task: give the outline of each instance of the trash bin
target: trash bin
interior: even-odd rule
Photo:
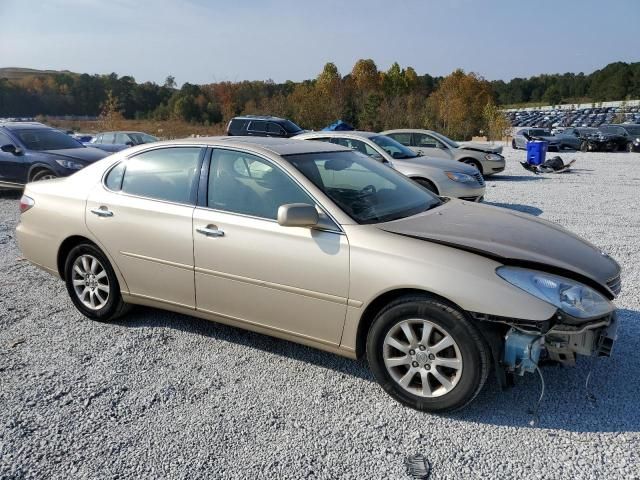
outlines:
[[[527,163],[531,165],[539,165],[544,163],[548,145],[548,142],[544,141],[538,141],[536,140],[527,142]]]

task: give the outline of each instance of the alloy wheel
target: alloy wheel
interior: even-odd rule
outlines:
[[[110,291],[110,287],[107,273],[104,267],[97,258],[91,255],[85,254],[77,257],[73,263],[72,272],[72,282],[75,293],[84,306],[92,310],[99,310],[105,306],[109,298]]]
[[[415,395],[425,398],[432,398],[444,395],[453,390],[461,378],[463,366],[462,358],[459,347],[451,335],[441,327],[431,321],[423,319],[407,319],[396,324],[386,334],[383,345],[383,359],[387,371],[394,381],[405,390]]]

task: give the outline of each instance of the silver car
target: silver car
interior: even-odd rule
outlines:
[[[381,133],[410,148],[417,153],[428,156],[457,161],[471,165],[478,169],[484,177],[504,171],[505,167],[505,158],[500,154],[502,147],[469,142],[464,144],[460,144],[439,133],[430,130],[414,129],[398,129],[385,131]]]
[[[297,135],[294,139],[323,141],[345,146],[368,156],[378,161],[386,163],[431,191],[442,196],[457,198],[473,201],[482,201],[485,191],[485,184],[482,175],[476,168],[459,163],[455,164],[449,161],[419,155],[391,138],[377,133],[357,131],[339,132],[323,132],[313,132]]]
[[[548,142],[548,151],[554,150],[558,151],[561,147],[561,143],[558,138],[550,133],[550,131],[542,128],[527,128],[517,131],[512,140],[512,149],[526,149],[529,138],[535,138]]]

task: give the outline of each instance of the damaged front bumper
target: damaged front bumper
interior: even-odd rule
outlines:
[[[480,314],[471,314],[479,321],[503,325],[500,335],[493,335],[493,342],[499,341],[502,345],[494,345],[492,349],[496,363],[505,372],[519,375],[536,370],[540,361],[546,359],[567,366],[574,366],[577,355],[606,357],[610,356],[617,337],[617,318],[615,310],[608,315],[581,323],[561,313],[554,315],[553,319],[543,322],[535,322],[489,316]]]

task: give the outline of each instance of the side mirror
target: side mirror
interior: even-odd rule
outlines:
[[[7,144],[0,147],[0,150],[6,153],[11,153],[15,155],[20,155],[22,152],[19,148],[12,144]]]
[[[278,225],[289,227],[311,227],[317,225],[319,221],[319,214],[314,205],[300,203],[299,203],[281,205],[278,210],[277,217]]]
[[[133,147],[134,145],[135,144],[131,141],[129,141],[124,144],[130,147]]]
[[[377,153],[374,153],[370,155],[370,159],[371,158],[379,162],[385,163],[386,160],[384,158],[381,154]]]

